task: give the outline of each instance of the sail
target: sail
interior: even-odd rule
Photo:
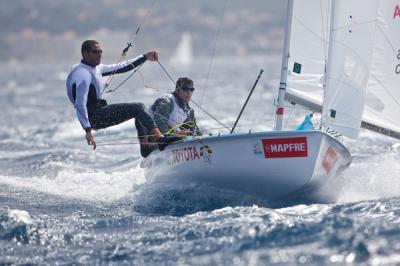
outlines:
[[[370,79],[369,78],[363,119],[367,122],[379,127],[400,132],[400,91],[399,87],[400,81],[400,2],[393,0],[383,0],[379,2],[378,11],[378,16],[376,22],[376,31],[372,58]]]
[[[298,100],[301,99],[306,102],[311,102],[318,105],[322,105],[325,64],[328,54],[328,44],[330,20],[330,1],[326,0],[295,0],[293,7],[293,14],[291,31],[290,56],[288,66],[287,89],[286,99],[295,101],[299,104]]]
[[[371,59],[375,37],[377,9],[379,2],[378,0],[337,0],[332,2],[332,10],[327,69],[325,77],[326,81],[322,117],[322,122],[325,126],[333,129],[348,137],[357,138],[360,129],[364,107],[366,89],[370,73]]]
[[[193,51],[192,38],[190,33],[188,32],[184,32],[181,37],[180,41],[176,49],[173,53],[170,59],[170,63],[175,66],[181,66],[185,67],[190,66],[193,60]]]
[[[291,35],[290,58],[288,67],[287,90],[286,99],[311,108],[316,111],[320,111],[323,105],[322,123],[326,126],[333,129],[349,137],[357,137],[360,126],[384,134],[392,136],[396,135],[400,137],[400,101],[400,90],[396,90],[400,74],[400,4],[393,0],[296,0],[294,3]]]

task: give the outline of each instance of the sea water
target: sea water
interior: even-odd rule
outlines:
[[[359,140],[354,141],[344,140],[353,155],[353,163],[339,178],[335,187],[323,188],[320,193],[335,193],[336,199],[330,202],[293,202],[274,208],[265,200],[202,184],[147,184],[140,162],[139,150],[133,121],[94,133],[99,145],[95,152],[85,142],[84,133],[76,119],[72,105],[68,101],[65,90],[65,82],[69,64],[33,66],[2,65],[0,73],[0,189],[0,265],[132,265],[295,265],[354,264],[387,265],[400,264],[400,168],[399,162],[400,146],[396,141],[363,131]],[[165,65],[174,78],[184,75],[194,78],[196,88],[194,99],[224,124],[232,125],[260,69],[266,70],[243,115],[237,130],[270,130],[274,125],[274,112],[273,99],[277,93],[280,57],[273,59],[247,57],[245,63],[227,58],[216,59],[209,80],[204,79],[209,61],[200,62],[188,69],[177,69]],[[156,64],[146,63],[140,77],[136,75],[115,93],[106,95],[108,102],[139,101],[149,105],[157,96],[172,91],[173,85]],[[198,124],[206,132],[225,132],[219,124],[197,109]],[[304,116],[304,112],[287,108],[291,121],[285,121],[285,127],[294,129]],[[121,79],[116,79],[111,86],[117,86]]]

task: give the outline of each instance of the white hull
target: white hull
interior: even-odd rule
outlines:
[[[142,162],[148,182],[192,182],[209,183],[222,188],[237,190],[244,193],[260,196],[269,199],[277,199],[294,194],[301,190],[315,189],[326,183],[340,171],[350,164],[351,158],[349,151],[339,142],[334,138],[320,131],[274,131],[243,134],[231,134],[190,139],[168,146],[163,152],[154,152]]]

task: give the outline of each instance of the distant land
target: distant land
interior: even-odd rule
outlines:
[[[115,58],[115,54],[119,53],[128,41],[133,41],[139,52],[152,48],[157,49],[166,54],[170,54],[176,46],[182,34],[187,31],[192,35],[195,55],[205,55],[210,54],[214,47],[217,35],[216,53],[243,56],[280,50],[282,45],[283,29],[286,1],[282,0],[250,0],[246,1],[236,0],[167,0],[135,0],[101,0],[97,1],[67,0],[18,0],[12,1],[0,0],[0,61],[19,61],[48,62],[69,60],[72,56],[74,61],[79,55],[80,42],[88,38],[98,39],[110,52],[105,57]],[[141,26],[139,33],[135,35],[137,28]]]

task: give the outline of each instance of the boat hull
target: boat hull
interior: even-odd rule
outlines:
[[[260,196],[269,199],[277,199],[302,191],[315,190],[336,176],[338,172],[347,167],[351,161],[350,153],[339,141],[323,132],[317,131],[275,131],[266,132],[231,134],[188,139],[178,143],[170,145],[163,151],[154,152],[142,162],[146,178],[149,183],[158,182],[193,182],[208,183],[223,188],[237,190],[244,193]]]

